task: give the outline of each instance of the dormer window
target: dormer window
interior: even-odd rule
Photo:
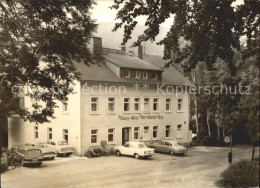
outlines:
[[[154,71],[152,74],[152,79],[157,79],[157,75]]]
[[[148,77],[148,76],[147,72],[143,72],[143,79],[147,79]]]
[[[127,77],[130,77],[130,73],[129,70],[125,70],[125,75],[123,76]]]
[[[136,71],[135,74],[135,78],[140,78],[140,71]]]

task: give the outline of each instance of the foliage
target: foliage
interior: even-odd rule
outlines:
[[[221,94],[207,93],[205,88],[201,92],[196,94],[196,98],[191,101],[193,105],[195,100],[198,105],[197,113],[200,125],[198,135],[199,139],[207,135],[215,135],[219,139],[227,134],[232,134],[243,122],[243,126],[247,128],[250,137],[252,141],[259,137],[259,128],[257,125],[259,122],[259,58],[260,29],[259,24],[260,20],[258,7],[260,7],[260,1],[249,0],[245,0],[239,5],[234,5],[236,0],[193,1],[173,0],[157,0],[153,1],[149,0],[133,0],[129,1],[123,0],[119,1],[115,1],[114,5],[110,8],[118,10],[116,18],[122,22],[115,24],[114,31],[123,26],[124,26],[124,36],[123,43],[125,43],[131,38],[131,34],[137,23],[136,19],[140,16],[145,16],[147,29],[139,36],[137,41],[132,45],[137,46],[143,41],[149,40],[154,41],[160,30],[160,25],[165,22],[168,18],[173,18],[173,22],[169,31],[163,40],[157,44],[164,45],[164,58],[169,62],[164,66],[166,68],[171,65],[181,67],[186,76],[190,77],[197,89],[201,86],[207,86],[210,88],[221,85],[231,87],[231,92]],[[239,86],[250,86],[251,95],[242,95],[241,93],[233,94],[234,89]],[[218,120],[219,126],[214,131]],[[222,129],[222,136],[220,133],[220,125]],[[204,135],[206,129],[208,133]],[[195,111],[192,107],[191,112]]]
[[[239,162],[233,164],[226,170],[221,174],[222,179],[220,181],[222,187],[258,187],[259,185],[259,161],[240,160]]]
[[[203,138],[200,142],[201,142],[201,145],[208,146],[216,146],[217,142],[217,138],[215,136],[211,135],[210,136],[208,135],[204,137]]]
[[[143,41],[149,40],[154,41],[160,30],[160,26],[167,19],[173,17],[174,21],[167,35],[159,44],[164,45],[164,58],[170,60],[169,64],[174,63],[181,63],[184,70],[189,71],[195,67],[199,61],[205,62],[209,70],[213,69],[215,63],[218,58],[223,60],[227,63],[231,75],[236,75],[235,62],[233,60],[235,50],[241,51],[243,60],[251,56],[256,55],[259,50],[259,20],[257,7],[260,7],[260,2],[252,0],[245,0],[244,3],[234,8],[233,4],[236,0],[225,0],[203,1],[196,0],[192,1],[174,0],[145,0],[119,1],[115,0],[114,4],[111,8],[118,10],[116,18],[122,21],[114,26],[114,30],[124,26],[124,36],[123,43],[125,43],[131,38],[131,34],[137,23],[136,18],[140,16],[147,16],[146,23],[147,29],[138,38],[134,45],[138,45]],[[246,47],[242,49],[240,41],[241,37],[245,38]],[[182,38],[187,42],[185,46],[178,41]]]
[[[30,0],[23,1],[11,0],[2,0],[0,3],[0,96],[1,104],[0,109],[1,119],[5,118],[13,114],[18,114],[26,120],[33,121],[37,123],[49,122],[49,118],[53,118],[54,108],[57,107],[56,101],[66,101],[68,93],[73,93],[73,89],[68,89],[73,85],[73,81],[80,76],[75,70],[73,63],[75,61],[82,61],[86,63],[95,62],[95,58],[87,46],[91,34],[95,31],[96,25],[93,20],[91,20],[89,11],[92,5],[93,1],[85,0],[57,0],[53,1],[45,0],[40,1]],[[13,96],[15,86],[27,86],[25,94],[30,96],[33,100],[32,111],[28,109],[21,109],[17,100],[18,95]],[[54,92],[53,88],[63,89],[62,92]]]

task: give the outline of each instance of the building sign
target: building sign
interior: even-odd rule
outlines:
[[[157,119],[163,119],[163,116],[158,114],[159,115],[144,115],[141,114],[137,115],[133,115],[129,116],[123,115],[119,115],[118,118],[120,120],[144,120],[148,119],[146,120],[152,119],[150,120]]]

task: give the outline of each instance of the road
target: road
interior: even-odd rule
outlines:
[[[24,167],[17,168],[14,170],[10,170],[2,174],[1,181],[2,187],[7,188],[34,188],[45,187],[56,188],[60,187],[77,188],[85,187],[89,188],[94,187],[120,188],[157,187],[216,187],[215,183],[220,177],[221,172],[228,168],[227,155],[230,148],[206,147],[194,147],[189,149],[189,153],[185,156],[171,156],[164,154],[156,154],[151,158],[147,160],[142,159],[138,160],[131,157],[120,156],[122,157],[113,156],[92,158],[86,158],[74,156],[61,158],[57,158],[52,161],[45,161],[40,168]],[[239,159],[250,158],[251,152],[251,148],[247,146],[233,147],[233,161],[238,161]]]

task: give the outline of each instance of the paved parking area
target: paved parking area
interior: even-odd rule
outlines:
[[[152,187],[215,187],[214,182],[219,179],[219,175],[224,169],[228,167],[227,158],[227,154],[230,148],[224,148],[192,147],[186,156],[172,156],[165,154],[156,153],[153,157],[146,160],[143,159],[139,160],[129,157],[122,156],[120,157],[114,156],[90,158],[85,158],[76,156],[64,157],[58,157],[54,160],[50,161],[44,161],[43,165],[39,168],[21,167],[2,174],[2,187],[13,188],[58,187],[107,187],[119,188]],[[235,147],[233,151],[234,161],[244,158],[249,158],[251,153],[251,147]]]

